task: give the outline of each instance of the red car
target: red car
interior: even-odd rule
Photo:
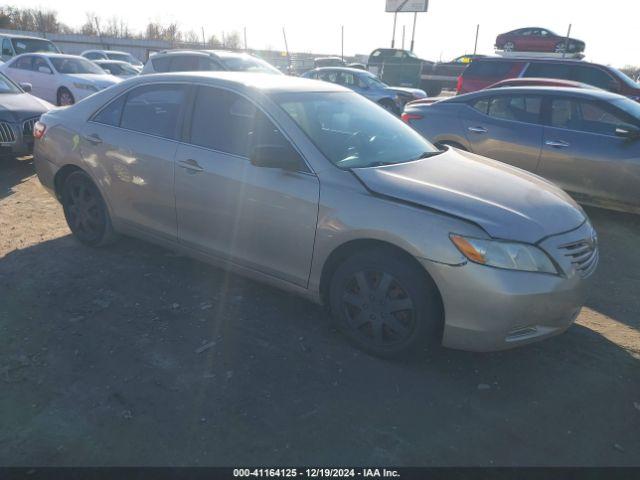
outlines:
[[[593,89],[597,89],[597,87],[580,82],[568,80],[548,78],[510,78],[512,79],[503,80],[486,87],[486,89],[491,89],[509,87],[539,86],[558,87],[572,88]]]
[[[529,27],[516,30],[503,34],[499,35],[496,40],[496,49],[508,52],[541,52],[572,53],[582,53],[585,49],[585,43],[580,40],[569,38],[567,46],[567,38],[556,34],[547,29],[535,27]]]

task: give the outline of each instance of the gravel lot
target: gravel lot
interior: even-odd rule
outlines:
[[[58,204],[39,185],[30,160],[0,159],[0,465],[231,465],[350,464],[410,466],[451,465],[640,465],[640,252],[640,217],[588,209],[601,238],[602,257],[588,303],[574,328],[558,338],[511,352],[484,355],[444,350],[410,363],[385,362],[359,353],[331,328],[323,310],[302,300],[136,240],[126,239],[106,250],[91,250],[72,240]]]

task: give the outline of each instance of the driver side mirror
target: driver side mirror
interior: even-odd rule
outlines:
[[[42,66],[38,67],[38,73],[52,74],[51,70],[47,67],[46,66]]]
[[[29,83],[24,82],[26,83],[20,83],[20,86],[25,93],[30,93],[32,90],[32,85],[33,84]]]
[[[632,125],[622,125],[615,128],[615,135],[619,137],[624,138],[631,140],[635,140],[640,138],[640,128]]]
[[[295,171],[299,170],[302,164],[299,154],[292,148],[279,145],[258,145],[251,150],[250,161],[254,166],[265,168],[281,169],[288,171]]]

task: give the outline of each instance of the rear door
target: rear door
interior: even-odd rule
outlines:
[[[111,102],[99,112],[87,123],[80,143],[84,159],[97,168],[97,181],[108,183],[108,201],[117,220],[138,231],[175,242],[177,235],[174,190],[174,159],[177,146],[178,133],[182,124],[184,107],[187,103],[188,86],[180,84],[152,84],[135,88]]]
[[[319,199],[319,182],[316,176],[303,166],[302,157],[300,171],[293,172],[254,166],[248,158],[253,147],[257,145],[277,145],[295,151],[293,145],[266,114],[248,99],[232,91],[202,85],[197,91],[190,119],[190,127],[183,144],[179,146],[176,158],[176,205],[179,241],[194,249],[254,270],[306,287],[310,271],[317,220]]]
[[[640,141],[616,136],[616,129],[630,125],[640,128],[637,120],[605,102],[566,97],[554,97],[547,100],[545,109],[548,113],[548,125],[544,129],[544,138],[542,156],[538,173],[573,194],[578,199],[596,199],[602,202],[610,202],[640,206]]]
[[[10,62],[7,68],[4,70],[7,76],[16,83],[31,83],[32,81],[33,63],[34,55],[24,55]],[[34,90],[33,95],[40,96]]]
[[[537,170],[541,152],[543,128],[541,124],[541,113],[542,97],[534,95],[512,94],[498,94],[494,96],[486,96],[471,102],[462,117],[462,123],[465,129],[465,133],[474,153],[507,163],[532,172]]]

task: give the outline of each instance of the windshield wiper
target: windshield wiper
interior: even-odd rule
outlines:
[[[436,156],[442,153],[443,152],[438,151],[435,151],[431,152],[425,152],[418,157],[410,161],[415,161],[423,159],[432,158],[430,157]]]

